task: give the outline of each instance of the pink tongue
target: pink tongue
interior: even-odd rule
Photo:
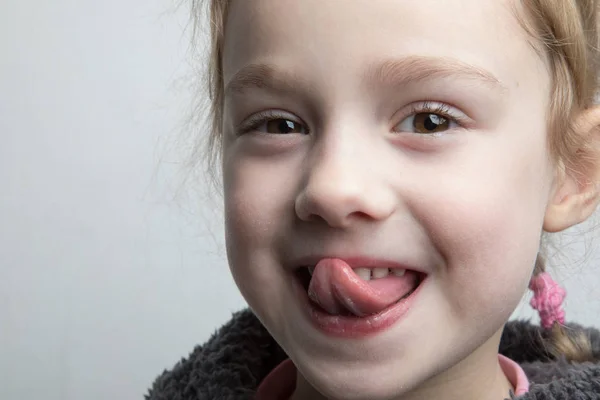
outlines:
[[[400,277],[391,274],[384,278],[365,281],[360,278],[347,263],[339,259],[323,259],[316,266],[311,279],[308,291],[309,298],[330,314],[338,315],[346,310],[357,316],[362,317],[380,312],[399,300],[411,291],[417,283],[417,274],[407,270],[404,276]]]

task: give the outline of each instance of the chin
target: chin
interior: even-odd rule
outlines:
[[[299,385],[310,385],[327,399],[336,400],[391,400],[410,393],[444,369],[444,365],[439,364],[435,365],[423,361],[430,355],[410,354],[398,354],[396,360],[392,357],[388,360],[362,360],[357,362],[337,360],[333,358],[319,359],[305,354],[306,360],[302,359],[302,355],[298,355],[296,364],[301,372],[298,382]]]

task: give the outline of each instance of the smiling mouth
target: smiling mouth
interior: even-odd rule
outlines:
[[[296,275],[301,285],[307,293],[312,305],[319,310],[330,315],[357,318],[363,318],[376,315],[402,302],[413,294],[425,279],[426,274],[410,270],[398,268],[350,268],[343,260],[325,260],[314,266],[304,266],[296,269]]]

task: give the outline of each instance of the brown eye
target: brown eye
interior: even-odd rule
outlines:
[[[416,133],[428,134],[433,133],[447,131],[450,127],[450,120],[442,115],[431,113],[419,113],[414,115],[413,124],[413,128]]]
[[[283,118],[275,118],[266,121],[257,127],[257,131],[272,134],[292,134],[296,133],[305,134],[307,129],[301,124],[292,120]]]
[[[444,104],[432,103],[425,103],[417,108],[419,110],[413,110],[411,114],[407,115],[401,122],[394,126],[393,132],[402,133],[410,133],[425,136],[430,135],[437,136],[463,126],[460,122],[464,119],[463,114],[459,111]]]

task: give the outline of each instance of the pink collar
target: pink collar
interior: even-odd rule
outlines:
[[[291,360],[287,359],[270,372],[268,376],[262,381],[257,391],[255,400],[288,400],[292,395],[296,385],[296,377],[297,371],[295,366]],[[529,388],[529,381],[523,369],[514,361],[502,355],[498,355],[499,364],[505,375],[515,389],[515,395],[519,396],[528,392]]]

